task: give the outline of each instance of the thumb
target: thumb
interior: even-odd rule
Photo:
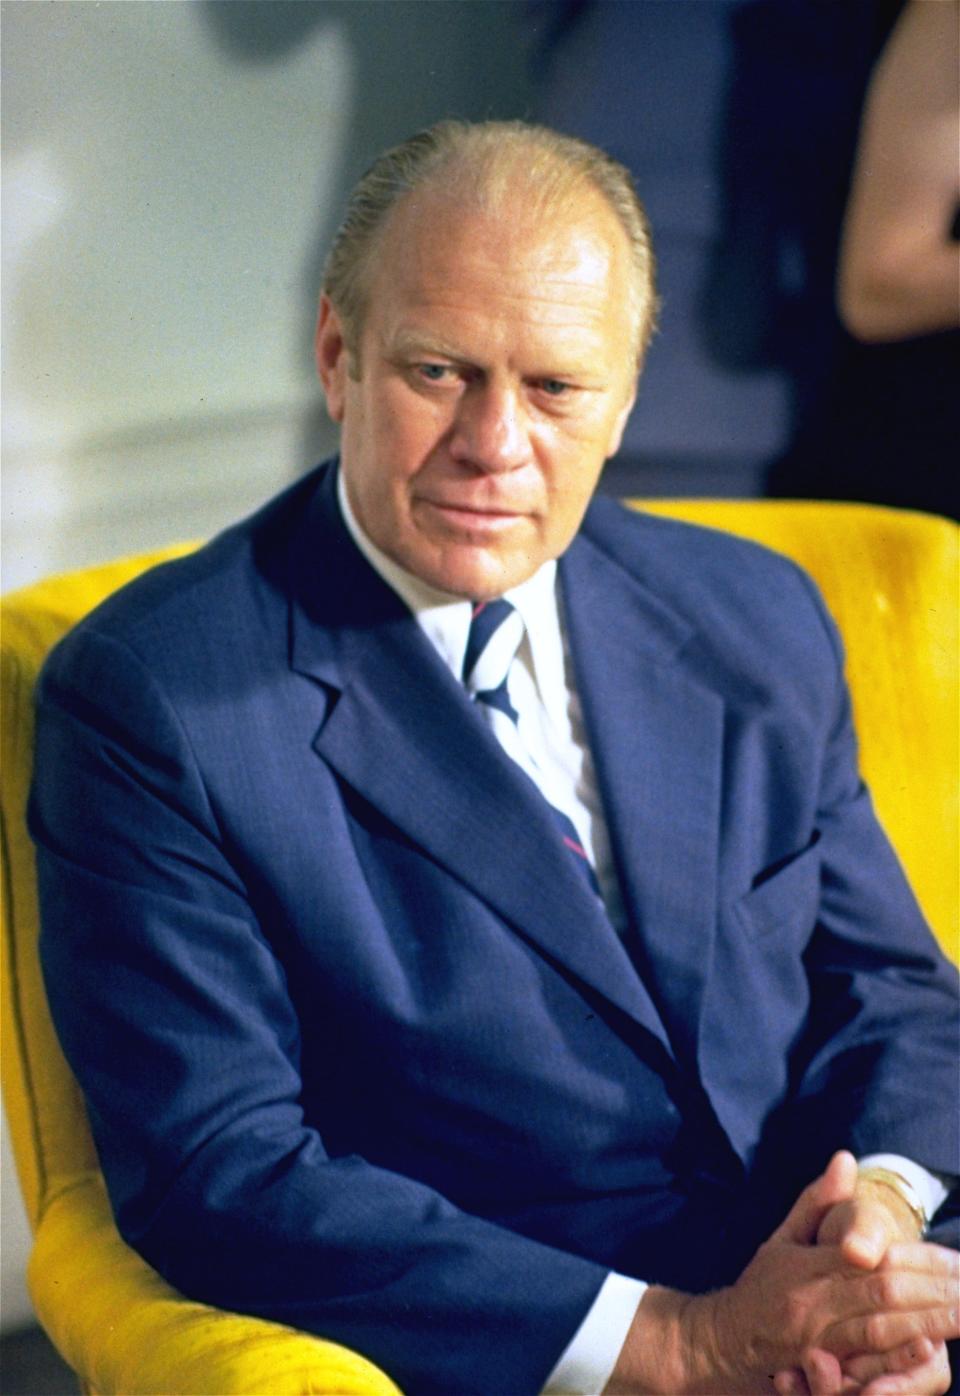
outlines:
[[[893,1237],[879,1216],[858,1217],[852,1226],[841,1239],[841,1252],[844,1260],[860,1269],[873,1269],[880,1263]]]
[[[806,1354],[803,1366],[804,1373],[812,1396],[830,1396],[841,1391],[844,1384],[843,1373],[838,1360],[835,1355],[824,1350],[813,1349]]]
[[[848,1151],[838,1151],[831,1159],[824,1172],[804,1189],[786,1218],[770,1239],[804,1245],[815,1244],[821,1222],[829,1210],[839,1203],[849,1200],[853,1196],[858,1176],[856,1160]]]

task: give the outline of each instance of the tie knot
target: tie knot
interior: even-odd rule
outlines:
[[[463,682],[470,693],[474,695],[499,688],[504,683],[507,673],[519,647],[523,633],[522,619],[514,606],[502,597],[488,602],[479,602],[474,605],[462,672]]]

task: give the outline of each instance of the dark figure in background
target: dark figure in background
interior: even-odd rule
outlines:
[[[657,239],[663,307],[661,335],[646,369],[639,407],[601,487],[610,493],[773,494],[877,500],[953,513],[956,487],[942,469],[924,470],[922,459],[940,462],[956,420],[955,395],[946,394],[944,348],[866,351],[844,331],[834,300],[838,252],[863,100],[873,64],[897,16],[901,0],[642,0],[534,0],[530,7],[540,87],[535,109],[542,119],[607,147],[633,171],[643,189]]]
[[[955,0],[910,0],[879,61],[868,93],[841,250],[838,284],[840,310],[853,338],[847,340],[820,423],[811,423],[810,438],[798,448],[792,470],[787,462],[776,479],[781,491],[872,500],[960,516],[960,472],[955,464],[960,432],[960,242],[960,8]]]

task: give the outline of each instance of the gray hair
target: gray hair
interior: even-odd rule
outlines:
[[[405,196],[443,178],[445,186],[482,207],[495,206],[522,181],[528,204],[540,215],[555,209],[588,187],[602,195],[627,236],[633,272],[627,292],[639,368],[655,326],[658,305],[655,287],[655,264],[648,221],[627,168],[585,141],[520,121],[491,121],[474,124],[457,120],[443,120],[380,155],[355,186],[323,269],[323,289],[341,317],[348,349],[356,355],[366,307],[371,265],[390,211]]]

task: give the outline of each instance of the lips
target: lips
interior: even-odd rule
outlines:
[[[466,501],[423,498],[420,502],[445,512],[461,513],[466,516],[482,518],[487,517],[492,519],[501,518],[514,518],[523,516],[529,511],[503,505],[475,504]]]
[[[507,536],[528,519],[530,515],[525,511],[487,505],[480,506],[451,501],[420,498],[417,503],[424,512],[423,525],[431,531],[436,530],[446,537],[470,542],[475,545]]]

